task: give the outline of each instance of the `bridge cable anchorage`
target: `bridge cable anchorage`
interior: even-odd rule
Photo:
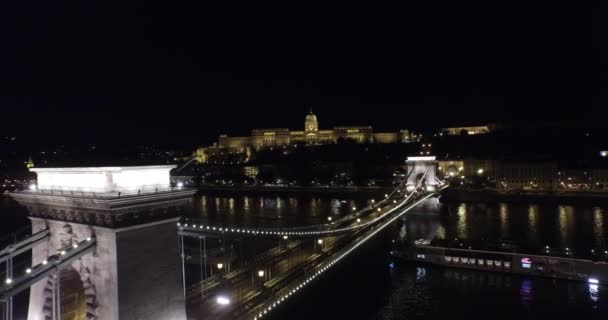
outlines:
[[[375,229],[370,230],[369,234],[363,236],[358,241],[353,243],[334,254],[331,261],[320,264],[315,273],[304,280],[290,287],[281,295],[279,295],[266,304],[268,307],[259,306],[258,310],[254,311],[251,319],[255,320],[259,320],[287,299],[296,293],[333,266],[363,244],[380,232],[395,221],[415,207],[423,201],[433,196],[436,192],[431,192],[414,203]],[[441,190],[445,189],[447,187],[443,187]]]

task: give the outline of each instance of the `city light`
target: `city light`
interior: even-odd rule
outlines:
[[[42,265],[47,265],[48,261],[47,260],[43,260],[42,263]]]
[[[36,184],[33,184],[29,185],[29,190],[34,191],[38,190],[37,189],[37,188]]]
[[[33,271],[29,268],[27,268],[25,272],[27,273],[25,274],[29,274]]]
[[[227,297],[223,296],[218,296],[216,300],[216,302],[220,305],[228,305],[230,304],[230,300]]]
[[[7,284],[11,284],[12,283],[12,279],[8,278],[5,280],[6,285]]]
[[[319,245],[323,244],[323,240],[322,239],[318,239],[317,242]]]
[[[589,278],[588,281],[588,283],[593,284],[599,284],[599,280],[595,278]]]
[[[259,270],[258,273],[258,277],[264,277],[265,273],[264,270]]]
[[[183,183],[182,182],[178,182],[177,185],[177,187],[181,189],[183,187]]]
[[[217,268],[221,270],[221,268],[222,270],[224,265],[222,263],[218,263],[217,266]]]

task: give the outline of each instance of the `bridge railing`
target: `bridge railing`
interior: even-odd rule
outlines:
[[[132,187],[123,187],[108,191],[104,188],[86,187],[60,186],[58,185],[48,186],[40,188],[34,188],[20,191],[24,193],[35,193],[55,195],[62,195],[88,197],[101,198],[114,198],[124,196],[133,196],[174,191],[183,189],[183,187],[174,186],[166,184],[154,184],[152,185],[144,185]]]

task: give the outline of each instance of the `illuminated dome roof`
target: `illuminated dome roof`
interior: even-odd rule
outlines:
[[[316,115],[311,111],[306,116],[305,124],[304,129],[305,127],[305,131],[309,132],[314,131],[318,131],[318,124]]]
[[[310,113],[306,115],[306,121],[309,122],[309,121],[312,122],[317,122],[317,118],[315,114],[311,111]]]

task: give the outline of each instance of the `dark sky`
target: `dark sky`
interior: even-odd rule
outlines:
[[[319,118],[321,126],[370,124],[377,128],[393,129],[489,120],[595,119],[606,106],[606,41],[601,7],[578,9],[571,5],[509,4],[418,1],[401,7],[309,6],[286,7],[255,2],[246,7],[235,3],[229,8],[212,7],[205,1],[71,1],[4,1],[0,6],[0,101],[1,133],[25,135],[40,141],[60,141],[69,137],[77,141],[114,141],[124,138],[197,145],[211,142],[218,133],[246,133],[253,127],[302,127],[304,115],[311,105]]]

